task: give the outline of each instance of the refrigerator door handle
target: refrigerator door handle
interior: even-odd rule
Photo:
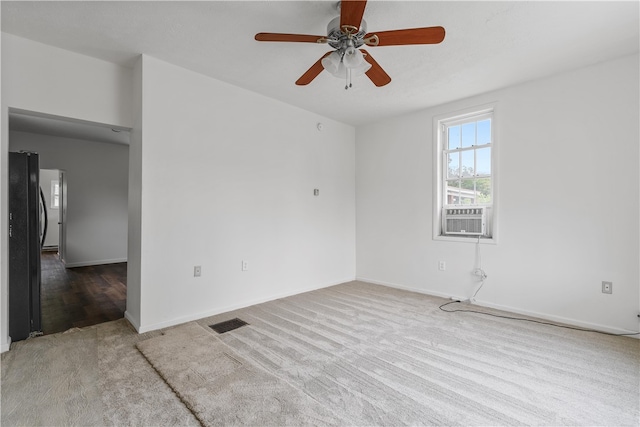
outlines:
[[[48,214],[46,204],[46,202],[42,188],[42,187],[39,188],[40,192],[40,199],[43,215],[43,222],[44,226],[43,227],[40,247],[43,248],[45,243],[47,233],[48,225]]]

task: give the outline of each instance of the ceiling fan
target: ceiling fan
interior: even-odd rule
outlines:
[[[327,27],[327,36],[274,33],[259,33],[254,36],[256,41],[278,42],[327,43],[336,50],[326,53],[315,63],[296,81],[296,85],[306,85],[312,82],[322,71],[326,70],[335,76],[347,79],[345,89],[352,87],[351,78],[364,73],[378,87],[386,85],[391,81],[390,77],[365,49],[358,49],[364,45],[370,47],[400,45],[427,44],[437,44],[443,41],[445,36],[445,29],[441,26],[395,30],[368,33],[366,22],[362,19],[366,5],[366,0],[342,0],[339,4],[340,16],[332,20]]]

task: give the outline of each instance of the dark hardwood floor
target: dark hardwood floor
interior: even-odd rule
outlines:
[[[72,268],[66,269],[59,260],[56,252],[41,252],[41,263],[42,280],[41,289],[42,327],[44,335],[65,331],[71,328],[88,326],[122,318],[126,307],[126,289],[127,263],[122,263]]]

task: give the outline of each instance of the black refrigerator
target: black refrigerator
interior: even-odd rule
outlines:
[[[40,262],[41,240],[41,193],[39,183],[39,161],[37,153],[25,152],[9,152],[9,320],[9,335],[12,341],[17,341],[41,334],[41,304],[40,295],[41,279]]]

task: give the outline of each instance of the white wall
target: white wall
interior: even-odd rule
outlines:
[[[55,169],[43,169],[41,168],[39,177],[40,185],[44,197],[47,215],[47,230],[44,243],[44,247],[57,247],[59,242],[59,228],[58,224],[60,207],[52,207],[52,192],[51,190],[52,182],[58,182],[59,178],[59,170]]]
[[[67,191],[66,267],[72,267],[104,264],[127,261],[128,181],[128,146],[11,131],[9,145],[10,151],[33,151],[39,154],[40,167],[46,169],[60,169],[65,171]]]
[[[6,172],[9,142],[8,125],[8,109],[12,108],[37,112],[123,127],[132,127],[132,109],[131,101],[132,87],[132,70],[99,60],[27,40],[5,33],[1,33],[1,114],[2,128],[0,151],[0,188],[2,189],[0,203],[0,217],[2,230],[0,245],[0,261],[2,268],[0,275],[0,351],[8,350],[9,342],[7,323],[8,318],[7,301],[7,223],[7,177]]]
[[[132,70],[107,62],[25,39],[3,32],[2,37],[3,74],[2,97],[9,107],[117,126],[132,127]]]
[[[134,327],[139,331],[141,314],[141,289],[142,223],[142,102],[142,57],[139,57],[135,64],[133,76],[133,125],[130,135],[129,158],[129,182],[128,205],[128,248],[127,253],[128,257],[127,272],[127,300],[125,316]]]
[[[141,169],[142,173],[141,240],[141,332],[254,303],[355,279],[355,222],[354,169],[355,159],[354,128],[143,55],[142,72]],[[193,278],[194,265],[202,265],[202,278]],[[242,260],[248,261],[249,271],[241,271]],[[325,123],[322,133],[316,128],[317,122]],[[313,195],[314,187],[320,190],[318,198]]]
[[[560,75],[358,128],[356,137],[357,251],[357,278],[443,296],[469,297],[478,282],[471,273],[476,261],[476,244],[438,241],[432,239],[433,189],[433,117],[493,102],[497,102],[495,124],[498,147],[498,207],[499,235],[497,244],[481,245],[483,267],[489,278],[477,297],[479,303],[556,320],[618,332],[638,330],[639,292],[639,137],[639,59],[636,55]],[[613,281],[613,295],[601,294],[602,280]],[[447,261],[447,271],[437,271],[438,260]]]

